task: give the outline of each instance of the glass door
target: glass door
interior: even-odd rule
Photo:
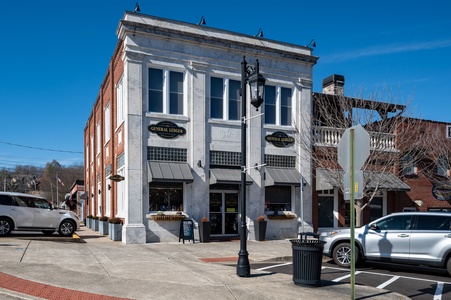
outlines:
[[[216,235],[238,235],[238,191],[217,191],[210,193],[210,220],[212,224],[211,234]]]

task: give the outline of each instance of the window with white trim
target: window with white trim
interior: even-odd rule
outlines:
[[[105,141],[103,142],[107,143],[110,139],[111,124],[110,123],[111,118],[110,113],[110,105],[109,102],[105,108],[104,117],[104,137]]]
[[[150,112],[170,114],[183,115],[184,113],[184,74],[180,72],[151,68],[149,68],[148,73],[149,82],[148,85],[148,111]]]
[[[240,93],[241,85],[240,81],[224,78],[211,77],[210,84],[210,117],[214,119],[233,120],[240,120],[241,116],[241,97]]]
[[[96,155],[98,155],[100,154],[101,144],[101,137],[100,124],[99,122],[96,126]]]
[[[442,155],[442,156],[439,157],[437,163],[437,173],[438,175],[446,177],[448,174],[448,161],[446,157]]]
[[[265,119],[265,124],[281,125],[288,126],[292,125],[292,89],[278,86],[265,85],[264,107]]]
[[[124,96],[123,79],[123,75],[117,84],[116,89],[116,127],[119,127],[124,121]]]
[[[416,166],[413,157],[414,156],[410,154],[406,154],[403,158],[403,174],[406,175],[412,175],[416,173],[415,168]]]

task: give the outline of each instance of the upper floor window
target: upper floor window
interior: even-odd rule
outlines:
[[[228,120],[239,120],[241,117],[241,98],[240,94],[241,82],[236,80],[226,79],[211,77],[210,86],[211,91],[210,94],[210,117],[212,118]]]
[[[184,74],[180,72],[150,68],[149,69],[148,109],[151,112],[173,114],[178,114],[180,115],[184,113]]]
[[[100,124],[99,122],[96,126],[96,153],[97,155],[100,154],[101,144],[101,129]]]
[[[292,90],[289,88],[280,87],[265,85],[265,97],[264,102],[265,108],[265,124],[284,125],[288,126],[292,125]]]
[[[445,176],[446,178],[448,171],[448,161],[446,157],[444,156],[440,156],[437,163],[437,174],[441,176]]]
[[[109,141],[110,140],[111,126],[110,122],[111,118],[110,113],[110,107],[109,102],[105,109],[104,116],[104,135],[105,143]]]
[[[410,154],[406,154],[403,158],[403,172],[401,172],[405,175],[411,175],[416,173],[415,170],[415,166],[416,166],[412,155]]]
[[[116,89],[116,123],[117,121],[116,127],[118,127],[123,123],[124,119],[124,94],[123,81],[123,77],[122,77],[117,84]]]

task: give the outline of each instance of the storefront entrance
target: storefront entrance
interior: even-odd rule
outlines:
[[[214,191],[210,193],[210,206],[209,204],[210,217],[209,218],[212,224],[211,235],[238,235],[238,198],[239,196],[238,191],[229,191]]]

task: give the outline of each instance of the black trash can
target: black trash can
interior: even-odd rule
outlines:
[[[295,284],[321,286],[321,275],[322,261],[324,245],[326,242],[315,239],[307,239],[307,235],[305,239],[299,239],[289,240],[292,244],[293,279]]]

